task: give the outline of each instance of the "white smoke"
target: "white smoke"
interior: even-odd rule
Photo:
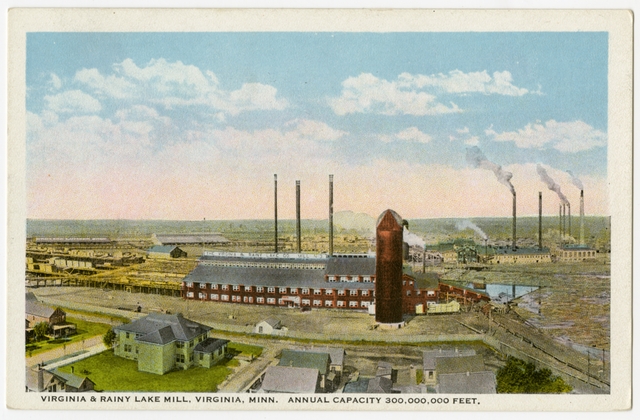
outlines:
[[[419,246],[423,248],[427,245],[426,244],[424,240],[415,234],[409,231],[405,228],[403,230],[403,241],[407,243],[410,246]]]
[[[466,158],[468,162],[476,168],[480,168],[490,170],[494,173],[499,182],[508,187],[513,195],[515,196],[515,189],[510,180],[513,176],[512,172],[504,171],[501,166],[493,162],[489,161],[478,147],[475,146],[467,149]]]
[[[563,205],[569,204],[569,202],[564,194],[562,193],[561,188],[548,174],[546,170],[539,164],[537,164],[536,168],[539,175],[541,179],[547,186],[551,190],[555,192],[558,196]]]
[[[482,231],[482,229],[472,222],[468,220],[463,220],[465,221],[458,221],[456,224],[456,228],[459,230],[471,229],[480,235],[483,240],[489,239],[486,233]]]
[[[571,171],[567,170],[566,172],[571,176],[572,180],[572,182],[578,189],[583,190],[584,190],[583,184],[582,184],[581,180],[574,175]]]

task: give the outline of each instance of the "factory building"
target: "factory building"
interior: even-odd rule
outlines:
[[[495,254],[488,261],[489,264],[525,264],[548,263],[552,262],[550,250],[546,248],[538,249],[540,248],[518,248],[504,247],[502,248],[494,248]]]
[[[597,251],[585,245],[567,245],[559,249],[558,256],[559,260],[565,262],[574,262],[593,261],[596,259],[596,255]]]

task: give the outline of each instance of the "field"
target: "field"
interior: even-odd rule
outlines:
[[[90,322],[77,318],[71,317],[67,317],[67,322],[75,324],[77,328],[77,333],[66,338],[52,339],[35,343],[26,344],[26,352],[27,356],[33,356],[56,348],[63,347],[72,343],[81,342],[91,337],[102,335],[111,328],[109,325],[101,323]]]

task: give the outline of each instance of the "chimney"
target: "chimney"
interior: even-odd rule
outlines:
[[[563,204],[562,207],[562,236],[564,240],[564,238],[566,234],[566,204]]]
[[[274,233],[275,253],[278,253],[278,225],[277,204],[277,174],[274,174]]]
[[[300,181],[296,180],[296,221],[297,243],[297,252],[301,254],[301,232],[300,209]]]
[[[569,237],[573,236],[572,235],[571,226],[571,208],[570,203],[567,203],[568,215],[568,228],[567,232]]]
[[[559,231],[560,245],[562,245],[562,204],[560,204],[559,207]]]
[[[512,244],[512,248],[515,252],[516,248],[516,195],[514,191],[513,194],[513,211],[512,232],[512,237],[513,235]]]
[[[542,192],[539,192],[539,219],[538,240],[539,240],[538,247],[540,249],[542,249]]]
[[[331,173],[329,176],[329,255],[333,257],[333,176]]]
[[[580,195],[580,244],[583,245],[585,244],[584,239],[584,192],[585,191],[581,190]]]

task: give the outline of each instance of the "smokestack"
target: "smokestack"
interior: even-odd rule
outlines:
[[[563,204],[562,209],[562,237],[564,238],[566,234],[566,204]]]
[[[296,180],[296,222],[297,244],[297,252],[301,254],[301,235],[300,200],[300,181]]]
[[[559,231],[560,243],[562,246],[562,204],[560,204],[559,207]]]
[[[542,192],[539,192],[539,222],[538,237],[539,241],[538,246],[539,249],[542,249]]]
[[[512,232],[512,237],[513,235],[512,242],[512,248],[515,252],[516,248],[516,195],[514,190],[513,195],[513,211]]]
[[[568,215],[568,236],[571,237],[572,237],[571,223],[571,208],[570,203],[567,203]]]
[[[584,239],[584,192],[585,191],[581,190],[580,195],[580,244],[583,245],[585,244]]]
[[[275,249],[275,253],[278,253],[278,230],[277,199],[277,174],[274,174],[274,237]]]
[[[329,176],[329,255],[333,257],[333,176],[331,173]]]

